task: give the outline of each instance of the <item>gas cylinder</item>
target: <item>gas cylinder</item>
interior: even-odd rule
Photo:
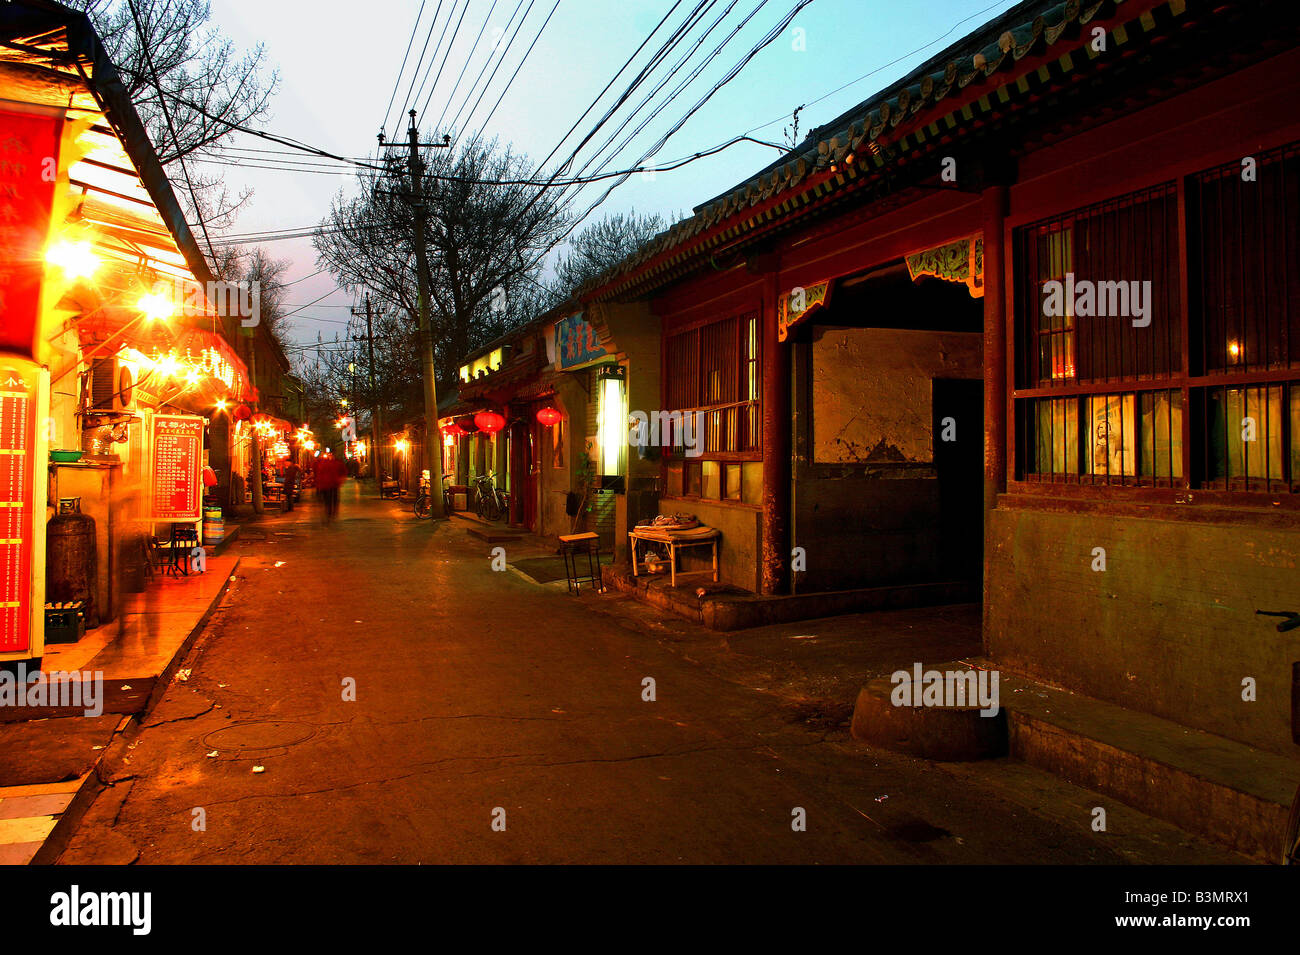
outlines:
[[[46,602],[83,601],[86,626],[89,630],[99,625],[97,602],[98,572],[96,525],[94,518],[80,511],[80,498],[60,498],[58,512],[47,524],[46,589]]]

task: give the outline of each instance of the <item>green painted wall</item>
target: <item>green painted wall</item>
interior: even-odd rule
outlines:
[[[988,653],[1002,664],[1087,694],[1287,755],[1294,755],[1290,726],[1291,662],[1300,659],[1300,631],[1276,633],[1276,619],[1256,616],[1255,609],[1300,611],[1300,531],[1001,507],[992,514],[986,543],[985,636]],[[1256,680],[1256,702],[1242,701],[1244,677]],[[1105,548],[1106,571],[1092,570],[1096,547]]]

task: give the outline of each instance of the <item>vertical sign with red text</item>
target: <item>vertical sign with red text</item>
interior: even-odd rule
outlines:
[[[0,316],[0,349],[34,359],[40,319],[40,300],[44,268],[44,248],[49,229],[62,125],[62,116],[35,107],[24,109],[16,103],[0,109]]]
[[[201,474],[204,422],[202,417],[160,414],[153,417],[152,505],[150,518],[155,521],[180,522],[195,522],[201,518]]]
[[[39,369],[24,362],[21,366],[0,360],[0,653],[28,651],[31,639],[31,594],[34,542],[34,492]]]

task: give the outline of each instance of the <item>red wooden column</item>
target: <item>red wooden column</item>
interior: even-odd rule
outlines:
[[[763,594],[788,593],[790,551],[789,514],[792,473],[790,397],[791,379],[791,343],[777,341],[777,299],[780,292],[778,276],[774,270],[765,283],[760,328],[760,350],[762,369],[762,411],[763,485],[760,553],[760,589]]]
[[[1008,200],[1008,188],[1004,185],[994,185],[983,191],[984,310],[983,351],[985,440],[984,498],[986,546],[989,516],[995,507],[997,495],[1006,491],[1007,469],[1007,409],[1009,400],[1007,370],[1007,336],[1008,316],[1006,298],[1004,223]]]

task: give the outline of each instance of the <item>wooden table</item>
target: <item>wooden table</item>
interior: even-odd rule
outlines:
[[[670,574],[670,585],[676,587],[677,565],[677,552],[682,549],[699,546],[710,546],[712,553],[712,574],[714,583],[719,580],[718,542],[722,534],[716,529],[702,525],[691,529],[674,530],[650,526],[639,526],[629,532],[634,577],[639,577],[639,568],[637,550],[637,541],[647,541],[666,545],[669,552]]]

